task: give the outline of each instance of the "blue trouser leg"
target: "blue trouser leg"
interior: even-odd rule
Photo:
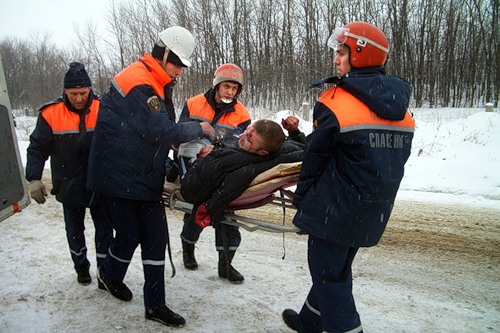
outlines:
[[[133,255],[140,241],[141,223],[137,209],[138,203],[135,201],[102,195],[98,196],[99,203],[112,227],[115,231],[115,236],[110,242],[109,248],[106,257],[101,261],[100,272],[107,277],[110,281],[121,282],[124,278]]]
[[[155,308],[160,307],[165,305],[165,283],[164,279],[165,261],[165,254],[167,242],[167,222],[164,218],[164,208],[161,202],[149,202],[141,208],[141,212],[144,222],[141,238],[141,245],[143,266],[145,279],[144,290],[144,301],[145,307]]]
[[[203,229],[203,228],[196,224],[195,220],[194,219],[195,215],[193,214],[188,214],[186,213],[183,218],[183,228],[181,234],[181,239],[189,243],[193,244],[197,242]]]
[[[75,270],[78,272],[90,269],[90,264],[86,256],[87,250],[84,232],[85,228],[84,223],[85,211],[85,207],[80,207],[71,205],[63,204],[63,208],[65,224],[66,235]]]
[[[359,315],[356,310],[354,299],[352,293],[352,273],[351,266],[358,248],[351,248],[337,245],[310,235],[308,242],[308,262],[313,283],[305,303],[300,312],[297,325],[302,333],[324,332],[345,332],[358,333],[362,331]]]
[[[230,225],[224,225],[223,229],[220,223],[214,226],[215,232],[215,239],[216,251],[220,251],[224,250],[223,233],[225,229],[225,231],[227,236],[229,249],[231,251],[236,251],[239,246],[241,242],[241,235],[239,229],[239,227]]]
[[[141,244],[141,254],[145,279],[144,290],[144,303],[146,307],[160,307],[165,305],[164,265],[165,261],[165,253],[167,238],[167,227],[163,212],[163,204],[159,201],[138,201],[100,195],[99,201],[115,232],[115,236],[111,241],[108,253],[102,264],[101,271],[111,281],[123,281],[134,252],[138,245]]]
[[[100,267],[108,252],[111,240],[113,237],[113,230],[111,224],[107,219],[102,208],[98,205],[90,206],[90,212],[94,223],[95,233],[95,238],[94,236],[96,251],[96,255],[97,267]]]

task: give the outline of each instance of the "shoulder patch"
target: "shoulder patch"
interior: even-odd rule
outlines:
[[[159,97],[155,95],[148,98],[147,103],[152,113],[153,112],[157,113],[160,111],[161,107],[160,101]]]

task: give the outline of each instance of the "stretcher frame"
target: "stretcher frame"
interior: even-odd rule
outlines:
[[[257,176],[244,193],[227,208],[223,216],[222,223],[240,227],[250,232],[258,230],[275,233],[297,233],[301,230],[294,226],[284,226],[286,209],[295,209],[292,203],[293,193],[290,188],[297,184],[301,163],[297,162],[295,163],[283,163]],[[255,208],[266,206],[264,205],[271,205],[278,206],[283,208],[283,225],[240,215],[235,212]],[[193,204],[183,200],[179,187],[173,187],[168,191],[164,191],[163,197],[165,206],[171,210],[175,210],[191,214],[193,213]]]

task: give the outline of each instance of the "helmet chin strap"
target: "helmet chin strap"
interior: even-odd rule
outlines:
[[[233,100],[234,99],[229,99],[221,98],[221,101],[226,104],[230,104]]]
[[[162,61],[162,66],[165,70],[166,64],[167,63],[168,53],[171,51],[167,49],[166,49],[165,50]]]

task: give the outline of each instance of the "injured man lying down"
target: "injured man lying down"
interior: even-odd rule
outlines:
[[[270,120],[258,120],[248,126],[245,132],[232,140],[228,140],[214,147],[210,142],[203,139],[199,139],[180,145],[178,150],[181,191],[184,200],[194,205],[193,212],[196,212],[196,223],[202,227],[212,224],[217,225],[221,220],[224,212],[231,202],[239,197],[257,175],[281,163],[301,162],[304,144],[286,139],[280,124]]]

